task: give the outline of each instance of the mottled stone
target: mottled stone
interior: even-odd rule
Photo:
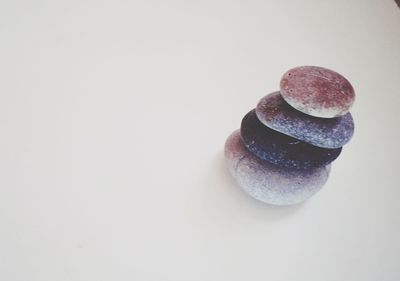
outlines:
[[[313,145],[324,148],[340,148],[350,140],[354,131],[354,125],[352,116],[349,112],[340,117],[332,118],[320,118],[311,116],[303,113],[295,109],[287,103],[282,97],[279,92],[275,92],[262,98],[258,104],[256,110],[257,117],[263,124],[277,131]]]
[[[251,110],[243,119],[241,125],[241,136],[245,145],[254,155],[263,160],[283,167],[299,169],[307,169],[328,164],[337,158],[341,152],[341,148],[331,149],[322,148],[311,145],[271,129],[266,126],[258,119],[254,110]]]
[[[280,90],[283,98],[292,106],[303,113],[318,117],[327,118],[331,118],[341,116],[348,112],[355,99],[354,89],[348,80],[336,72],[325,68],[313,66],[300,66],[292,69],[285,73],[282,78],[280,84]]]
[[[266,162],[262,162],[249,151],[245,147],[240,136],[239,129],[228,137],[225,146],[225,157],[231,174],[242,188],[246,192],[251,196],[263,202],[276,205],[288,205],[300,203],[304,201],[319,191],[328,179],[330,169],[330,165],[303,170],[283,168]]]

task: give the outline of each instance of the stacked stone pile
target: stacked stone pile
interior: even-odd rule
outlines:
[[[280,90],[267,95],[261,99],[255,108],[245,115],[242,121],[240,130],[233,132],[228,138],[225,145],[225,155],[230,172],[242,188],[253,197],[264,202],[277,205],[289,205],[299,203],[307,199],[320,190],[327,180],[330,172],[330,164],[340,155],[343,145],[350,141],[354,131],[354,122],[349,110],[355,99],[355,94],[352,86],[349,81],[339,74],[329,69],[313,66],[300,66],[292,69],[285,73],[280,82]]]

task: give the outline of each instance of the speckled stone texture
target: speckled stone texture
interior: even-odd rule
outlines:
[[[320,118],[311,116],[303,113],[295,109],[284,100],[279,92],[274,92],[262,98],[256,108],[256,113],[259,120],[265,125],[279,132],[313,145],[324,148],[340,148],[350,140],[354,131],[354,123],[351,114],[347,113],[341,117],[333,118]]]
[[[341,116],[348,112],[355,99],[354,89],[348,80],[336,72],[325,68],[313,66],[300,66],[292,69],[285,73],[282,78],[280,84],[280,91],[284,100],[296,109],[302,112],[316,117],[331,118]]]
[[[307,169],[328,164],[337,158],[341,152],[341,148],[333,149],[320,148],[306,143],[271,129],[264,125],[257,117],[255,110],[252,110],[243,118],[240,131],[244,144],[254,155],[263,160],[280,166],[295,169]]]
[[[280,205],[290,205],[300,203],[304,201],[319,191],[326,182],[328,178],[330,170],[330,165],[302,170],[283,168],[277,166],[266,162],[261,161],[249,151],[245,147],[240,136],[239,129],[230,135],[225,144],[225,156],[230,172],[244,191],[254,198],[269,204]]]

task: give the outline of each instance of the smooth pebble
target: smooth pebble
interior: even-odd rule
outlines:
[[[225,157],[230,172],[242,189],[254,198],[266,203],[277,205],[290,205],[300,203],[309,198],[322,188],[328,178],[330,170],[330,165],[302,170],[284,168],[262,161],[251,153],[245,146],[242,141],[239,130],[237,130],[230,135],[225,144]]]
[[[349,81],[337,72],[325,68],[314,66],[300,66],[287,71],[283,76],[280,83],[280,91],[284,99],[292,106],[303,113],[317,117],[330,118],[341,116],[348,112],[355,99],[355,93],[353,88]]]
[[[258,118],[262,123],[270,128],[287,135],[313,145],[324,148],[339,148],[351,140],[354,130],[354,122],[351,114],[347,113],[342,116],[334,118],[320,118],[311,116],[303,113],[295,109],[284,100],[279,92],[274,92],[262,98],[256,108],[256,113]]]
[[[341,148],[331,149],[322,148],[311,145],[271,129],[264,125],[257,117],[255,110],[252,110],[243,118],[240,131],[245,146],[255,155],[262,160],[284,167],[299,169],[307,169],[328,164],[337,158],[341,152]]]

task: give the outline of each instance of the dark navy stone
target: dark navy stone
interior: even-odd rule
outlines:
[[[353,135],[354,129],[354,125],[353,118],[349,112],[344,115],[336,118],[320,118],[311,116],[303,113],[295,109],[285,101],[279,92],[275,92],[267,95],[261,99],[256,108],[256,113],[259,120],[265,125],[277,131],[316,146],[327,148],[340,148],[350,140]]]
[[[322,148],[311,145],[281,133],[269,128],[260,122],[256,115],[256,111],[252,110],[243,118],[240,131],[243,142],[248,149],[256,156],[260,159],[283,167],[299,169],[307,169],[327,165],[338,157],[342,149],[341,148],[331,149]]]

